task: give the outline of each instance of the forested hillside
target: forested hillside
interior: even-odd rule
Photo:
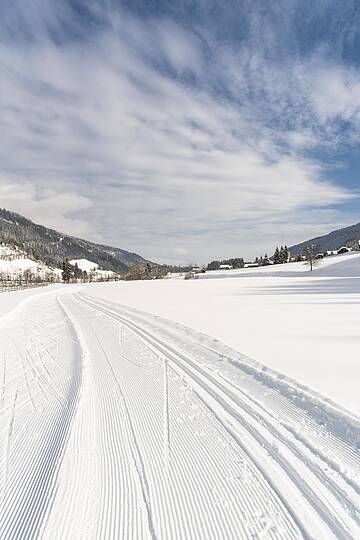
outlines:
[[[328,234],[322,236],[316,237],[296,245],[290,247],[289,250],[294,255],[303,253],[306,248],[312,245],[319,252],[323,252],[327,250],[335,250],[343,246],[347,246],[354,249],[359,246],[360,234],[360,223],[354,225],[333,231]]]
[[[60,267],[64,258],[75,259],[88,259],[97,264],[103,269],[118,272],[126,271],[129,266],[140,263],[146,264],[146,260],[139,255],[115,247],[100,245],[78,238],[63,234],[35,223],[19,214],[0,208],[0,242],[8,243],[17,246],[22,249],[31,257],[42,261],[51,266]]]

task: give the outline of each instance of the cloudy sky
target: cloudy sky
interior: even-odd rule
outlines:
[[[135,251],[154,260],[169,262],[204,262],[211,259],[238,256],[250,257],[273,251],[275,244],[291,244],[360,220],[360,3],[356,0],[59,0],[15,0],[0,3],[0,205],[64,232]]]

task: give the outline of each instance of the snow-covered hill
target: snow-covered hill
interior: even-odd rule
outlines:
[[[50,280],[55,281],[60,278],[61,272],[59,269],[52,268],[39,261],[34,260],[29,258],[25,252],[14,246],[3,244],[0,247],[0,277],[3,279],[16,279],[26,274],[31,275],[32,279],[38,278],[42,280]]]
[[[73,259],[69,261],[71,265],[73,265],[77,264],[78,268],[83,271],[89,272],[97,270],[100,266],[96,263],[87,259]]]
[[[77,263],[78,268],[84,272],[91,276],[91,281],[101,281],[109,279],[113,279],[117,274],[110,270],[103,270],[99,269],[99,265],[87,259],[74,259],[69,261],[71,265],[75,266]]]

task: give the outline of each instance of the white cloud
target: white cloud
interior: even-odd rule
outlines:
[[[40,39],[27,46],[12,43],[0,48],[1,73],[0,128],[6,138],[0,149],[3,176],[0,180],[0,204],[64,231],[139,251],[151,258],[178,259],[210,256],[213,251],[230,256],[231,249],[241,249],[253,256],[282,234],[288,243],[308,231],[300,222],[306,208],[319,208],[308,228],[323,227],[321,209],[348,201],[354,194],[328,181],[320,164],[303,156],[304,149],[326,143],[334,113],[350,120],[359,113],[357,74],[350,75],[313,57],[305,65],[275,67],[267,64],[263,57],[245,48],[240,56],[227,49],[213,51],[209,64],[199,37],[164,19],[144,22],[128,17],[114,18],[111,31],[94,37],[91,43],[76,42],[57,47],[39,27]],[[290,223],[294,234],[286,236],[286,223]],[[304,74],[315,66],[320,68],[307,78]],[[223,92],[217,90],[220,78]],[[171,67],[171,75],[163,70]]]
[[[91,233],[92,229],[87,223],[76,218],[76,214],[80,211],[89,208],[94,203],[88,198],[73,192],[60,192],[51,188],[39,189],[35,187],[35,183],[27,183],[14,181],[10,182],[5,178],[0,177],[0,200],[3,207],[13,209],[40,224],[51,227],[56,227],[63,232],[73,234],[76,230],[78,235]]]
[[[313,84],[313,92],[312,96],[315,109],[323,121],[332,120],[338,118],[344,121],[349,121],[358,123],[360,120],[360,72],[351,68],[345,68],[344,66],[323,64],[319,66],[314,77]]]

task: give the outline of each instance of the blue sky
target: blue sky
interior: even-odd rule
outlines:
[[[13,0],[0,6],[0,127],[3,139],[0,148],[0,205],[19,212],[39,222],[71,234],[136,251],[152,259],[169,262],[198,262],[233,256],[251,257],[271,251],[276,244],[291,244],[360,221],[359,143],[360,133],[360,4],[354,0],[264,0],[192,1],[106,0]]]

